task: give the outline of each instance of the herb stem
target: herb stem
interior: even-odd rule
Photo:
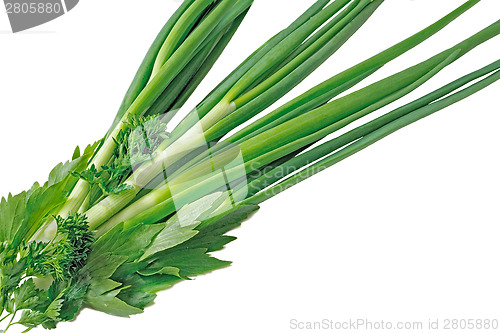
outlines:
[[[1,317],[0,322],[4,321],[6,319],[10,316],[12,315],[10,313],[8,314],[2,318]]]
[[[9,323],[4,331],[4,333],[6,333],[10,327],[14,325],[16,323],[13,323],[15,317],[17,313],[17,308],[12,314],[12,316],[9,322]]]

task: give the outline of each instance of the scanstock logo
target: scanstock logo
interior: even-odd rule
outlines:
[[[12,29],[14,33],[32,28],[53,20],[65,14],[72,9],[78,4],[79,0],[45,0],[41,1],[25,0],[4,0],[6,10]]]

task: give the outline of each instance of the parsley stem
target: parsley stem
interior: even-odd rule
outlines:
[[[10,316],[12,315],[10,313],[8,314],[2,318],[1,317],[0,322],[4,321],[6,319]]]
[[[10,327],[14,325],[16,323],[13,323],[15,317],[17,313],[17,308],[12,314],[12,316],[9,322],[9,323],[4,331],[4,333],[6,333]]]

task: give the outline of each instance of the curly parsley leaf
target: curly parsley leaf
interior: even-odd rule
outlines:
[[[92,164],[88,169],[73,173],[74,176],[87,182],[90,186],[89,203],[89,207],[93,206],[109,195],[117,195],[123,192],[133,189],[133,187],[123,183],[132,172],[134,168],[153,158],[156,150],[159,146],[169,136],[166,131],[167,127],[161,117],[144,117],[130,115],[124,127],[114,139],[116,146],[113,156],[108,164],[102,166],[98,169]]]

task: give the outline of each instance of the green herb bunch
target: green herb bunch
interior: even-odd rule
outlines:
[[[428,39],[481,1],[469,0],[436,22],[406,39],[321,83],[273,110],[269,109],[342,47],[376,12],[384,0],[318,0],[290,25],[267,41],[230,74],[193,110],[167,133],[171,121],[205,77],[231,40],[250,9],[253,0],[184,0],[155,39],[136,75],[109,130],[101,140],[81,151],[77,147],[70,162],[56,166],[43,185],[36,183],[29,191],[0,200],[0,319],[8,331],[15,323],[25,326],[27,331],[38,326],[54,329],[58,322],[72,320],[84,305],[111,315],[126,317],[141,313],[153,302],[158,292],[198,275],[228,266],[229,262],[214,258],[212,254],[236,238],[226,235],[259,209],[259,204],[327,168],[362,150],[394,132],[476,93],[500,79],[500,60],[445,85],[435,91],[369,121],[364,118],[416,90],[476,47],[500,34],[500,21],[414,65],[358,90],[351,89],[390,62]],[[356,121],[365,123],[348,131],[340,132]]]

